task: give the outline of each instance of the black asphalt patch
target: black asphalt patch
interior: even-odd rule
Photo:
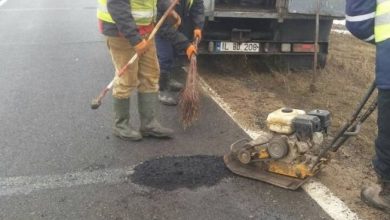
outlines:
[[[171,191],[180,188],[185,188],[194,189],[203,186],[212,186],[218,183],[222,179],[233,175],[225,166],[222,157],[201,155],[195,156],[164,157],[146,161],[134,168],[134,172],[131,177],[132,182],[138,184],[168,191]]]

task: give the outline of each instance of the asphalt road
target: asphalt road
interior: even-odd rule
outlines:
[[[95,15],[96,4],[94,0],[70,0],[64,1],[42,0],[11,0],[0,6],[0,201],[0,219],[219,219],[330,219],[319,206],[302,191],[291,192],[258,182],[234,176],[223,167],[220,156],[226,152],[233,141],[246,136],[234,123],[206,94],[203,98],[201,119],[195,126],[184,131],[179,124],[176,108],[161,106],[161,117],[164,124],[176,129],[175,139],[160,141],[148,139],[138,143],[126,142],[111,136],[111,114],[110,96],[97,112],[89,109],[90,101],[105,84],[111,80],[113,70],[103,37],[98,33]],[[137,114],[133,112],[134,121],[138,123]]]

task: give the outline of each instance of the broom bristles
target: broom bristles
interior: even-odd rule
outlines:
[[[179,105],[181,112],[181,121],[185,129],[190,126],[198,119],[199,113],[199,98],[198,83],[197,60],[195,55],[191,57],[189,69],[185,87],[181,93],[179,101]]]

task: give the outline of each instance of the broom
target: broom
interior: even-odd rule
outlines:
[[[197,58],[195,54],[190,57],[190,63],[187,77],[184,89],[181,92],[179,99],[179,106],[181,113],[181,122],[184,128],[191,126],[198,118],[199,114],[199,108],[200,104],[199,93],[198,87],[199,77],[197,70]],[[197,49],[200,39],[196,38],[194,44]]]

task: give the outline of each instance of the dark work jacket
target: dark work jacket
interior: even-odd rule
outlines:
[[[375,44],[374,31],[375,26],[375,22],[376,0],[346,0],[346,26],[349,31],[356,37],[367,42]],[[376,86],[380,89],[390,90],[390,38],[382,42],[376,43]]]
[[[160,29],[158,33],[159,37],[169,40],[175,48],[179,52],[186,49],[189,45],[192,40],[193,33],[192,33],[195,28],[203,29],[204,24],[205,20],[204,13],[204,0],[194,0],[192,5],[189,9],[188,4],[189,0],[180,0],[178,5],[175,7],[175,11],[178,13],[182,20],[182,23],[177,31],[170,22],[171,21],[166,21]],[[170,0],[160,0],[158,4],[158,19],[161,18],[165,11],[170,5]]]

